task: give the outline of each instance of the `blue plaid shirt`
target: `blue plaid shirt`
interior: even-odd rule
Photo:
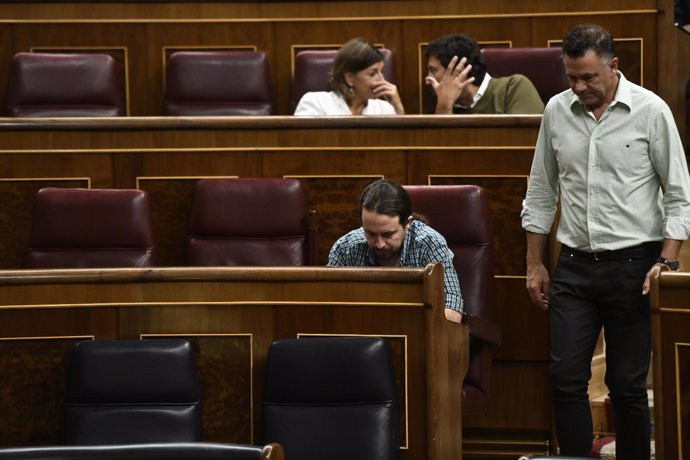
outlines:
[[[445,280],[444,278],[446,307],[458,311],[463,312],[463,301],[457,274],[453,264],[454,255],[447,245],[445,238],[431,227],[417,220],[413,220],[407,232],[401,250],[400,267],[424,267],[431,262],[441,262],[444,268]],[[377,266],[375,254],[370,250],[362,227],[348,233],[336,241],[330,251],[328,266]]]

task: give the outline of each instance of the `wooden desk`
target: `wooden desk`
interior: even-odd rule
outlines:
[[[4,376],[0,399],[0,445],[52,444],[59,442],[66,367],[71,347],[79,340],[115,338],[184,337],[194,342],[204,397],[203,430],[205,441],[252,443],[259,439],[264,365],[269,344],[276,339],[316,335],[370,335],[387,337],[392,348],[401,404],[401,459],[461,459],[461,385],[468,366],[468,334],[465,326],[445,320],[442,265],[436,264],[420,269],[304,268],[186,268],[0,271],[0,375]]]
[[[690,272],[662,272],[656,269],[652,281],[650,297],[652,316],[653,346],[654,425],[656,457],[668,460],[678,460],[690,458]]]

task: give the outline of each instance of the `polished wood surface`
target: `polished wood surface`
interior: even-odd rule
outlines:
[[[668,460],[682,460],[690,457],[690,336],[688,332],[690,328],[690,272],[679,272],[661,271],[657,268],[653,272],[650,297],[652,315],[653,351],[654,426],[654,434],[657,458]]]
[[[292,337],[369,335],[387,337],[393,351],[401,405],[401,459],[461,459],[461,385],[468,366],[468,328],[445,318],[442,265],[432,264],[423,269],[303,268],[175,268],[79,270],[0,270],[0,372],[5,376],[0,401],[4,413],[0,421],[0,443],[6,446],[53,444],[59,442],[66,367],[71,347],[79,340],[117,338],[185,337],[194,343],[204,396],[203,436],[205,441],[254,443],[260,438],[263,373],[268,347],[273,340]]]

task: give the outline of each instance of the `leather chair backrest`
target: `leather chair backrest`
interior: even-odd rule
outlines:
[[[29,268],[92,268],[115,267],[141,267],[154,265],[155,261],[151,207],[148,194],[143,190],[121,189],[91,189],[45,188],[37,192],[31,233],[25,264]]]
[[[254,115],[271,115],[274,111],[272,82],[267,55],[263,52],[243,51],[181,51],[170,54],[166,67],[166,93],[164,101],[164,114],[179,116]]]
[[[413,210],[425,216],[433,228],[443,235],[454,254],[454,266],[459,277],[465,312],[489,320],[493,319],[492,298],[494,275],[494,245],[491,213],[489,208],[487,192],[482,187],[471,185],[460,185],[442,186],[405,186],[413,203]],[[493,346],[470,336],[470,366],[463,385],[463,413],[484,413],[488,408],[488,402]]]
[[[189,224],[187,240],[187,261],[189,265],[200,266],[299,266],[313,264],[314,234],[309,230],[306,194],[299,179],[201,179],[197,184]]]
[[[560,47],[533,47],[531,48],[484,48],[480,51],[488,73],[494,77],[508,76],[515,74],[522,74],[529,78],[536,88],[545,105],[551,97],[569,88],[568,82],[562,58],[562,51]]]
[[[333,460],[372,459],[385,460],[397,459],[398,454],[398,436],[399,424],[395,384],[388,345],[380,338],[329,338],[281,339],[270,346],[267,359],[263,401],[264,441],[280,443],[285,452],[286,458],[301,459],[327,458]]]
[[[76,345],[72,353],[65,402],[65,445],[81,445],[181,442],[201,442],[201,394],[193,351],[189,342],[181,339],[162,340],[105,340],[83,341]]]
[[[337,50],[305,50],[296,54],[294,65],[294,73],[292,83],[290,105],[290,113],[294,113],[298,103],[301,98],[305,93],[315,91],[330,91],[330,75]],[[383,48],[379,48],[384,57],[384,64],[383,73],[387,81],[389,81],[397,85],[397,79],[393,52],[389,49]]]
[[[0,460],[84,460],[88,459],[109,460],[131,460],[135,459],[158,460],[283,460],[282,452],[279,447],[273,446],[255,446],[235,444],[209,443],[198,442],[192,443],[175,442],[177,443],[152,444],[104,445],[78,446],[61,446],[10,448],[0,448]]]
[[[126,115],[126,107],[118,73],[117,64],[110,55],[92,53],[70,54],[36,53],[26,53],[22,52],[15,55],[10,62],[7,90],[7,114],[13,117],[106,117]]]

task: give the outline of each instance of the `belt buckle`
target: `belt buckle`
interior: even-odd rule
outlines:
[[[595,261],[599,261],[599,256],[598,258],[599,253],[593,253],[594,259]]]

